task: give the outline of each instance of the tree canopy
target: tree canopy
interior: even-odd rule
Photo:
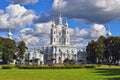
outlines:
[[[24,41],[20,41],[18,44],[18,50],[19,48],[18,53],[18,54],[20,62],[23,60],[26,49],[28,49]]]
[[[0,37],[0,50],[2,53],[2,58],[3,62],[9,64],[11,62],[13,62],[14,56],[17,51],[17,49],[15,41],[8,38],[4,38]]]
[[[88,54],[88,61],[90,61],[92,63],[100,63],[113,64],[117,64],[119,62],[120,58],[120,37],[111,37],[105,38],[104,36],[100,36],[96,41],[92,40],[93,41],[89,42],[86,48],[86,50]]]

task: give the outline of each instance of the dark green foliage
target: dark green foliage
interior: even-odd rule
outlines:
[[[73,59],[65,58],[65,60],[63,61],[65,65],[70,64],[72,65],[76,63],[77,62]]]
[[[8,63],[13,62],[14,56],[17,51],[17,49],[16,45],[14,41],[8,38],[0,38],[0,39],[2,42],[0,44],[2,47],[0,47],[0,49],[2,52],[2,57],[3,63],[5,63],[10,64]]]
[[[102,36],[100,37],[99,37],[97,41],[93,41],[93,40],[87,45],[86,50],[88,54],[88,61],[90,61],[92,63],[97,63],[112,64],[118,64],[118,63],[120,59],[120,37],[110,37],[106,38]]]
[[[14,67],[12,66],[8,65],[6,66],[2,66],[2,69],[12,69]]]
[[[84,68],[95,68],[96,66],[92,64],[88,64],[84,65]]]
[[[20,41],[18,44],[18,50],[19,48],[18,53],[18,55],[20,62],[23,60],[26,49],[28,49],[24,41]]]
[[[4,46],[4,38],[0,37],[0,51],[1,53]]]
[[[87,48],[88,58],[89,56],[89,61],[91,61],[93,63],[97,63],[96,60],[98,59],[99,64],[101,59],[102,61],[104,58],[105,46],[103,42],[99,40],[97,41],[92,41],[88,44]]]

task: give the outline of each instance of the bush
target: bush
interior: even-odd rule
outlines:
[[[96,66],[92,64],[88,64],[84,65],[84,68],[95,68]]]
[[[2,66],[2,69],[12,69],[14,67],[12,66]]]

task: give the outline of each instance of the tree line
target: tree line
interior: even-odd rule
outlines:
[[[88,44],[86,48],[87,53],[88,57],[87,56],[88,63],[92,63],[97,64],[95,63],[106,64],[118,64],[120,61],[120,37],[113,37],[113,36],[105,38],[104,36],[100,36],[96,41],[94,40],[93,40],[90,42]]]
[[[5,64],[9,64],[13,62],[15,60],[19,60],[17,61],[22,62],[24,55],[26,49],[27,49],[26,45],[24,41],[20,41],[17,46],[15,42],[15,41],[8,38],[6,38],[0,37],[0,53],[2,61],[1,63]]]

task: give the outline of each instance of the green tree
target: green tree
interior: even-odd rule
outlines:
[[[4,46],[4,38],[0,37],[0,51],[1,53]]]
[[[109,64],[112,64],[113,56],[113,52],[115,48],[115,37],[111,36],[111,37],[106,38],[105,42],[106,48],[105,55],[104,55],[106,60],[108,61],[105,63]]]
[[[113,37],[113,36],[105,38],[106,37],[100,36],[97,41],[93,41],[92,39],[91,43],[90,41],[86,48],[88,55],[88,60],[92,62],[92,63],[96,63],[97,60],[100,64],[101,63],[104,61],[104,63],[109,64],[115,64],[119,63],[120,57],[120,37]]]
[[[104,58],[104,53],[106,48],[104,42],[104,37],[100,36],[102,37],[99,37],[97,41],[92,40],[88,45],[87,44],[86,50],[88,54],[88,60],[92,63],[102,63],[102,62]]]
[[[107,45],[108,55],[107,59],[108,58],[109,65],[110,64],[117,64],[115,63],[119,62],[120,56],[120,37],[109,37],[107,40],[108,44]]]
[[[2,58],[3,62],[9,64],[11,62],[13,62],[15,53],[17,52],[17,49],[15,41],[12,40],[8,38],[3,38],[3,42],[2,40],[3,44],[2,51]]]
[[[87,59],[89,63],[96,63],[96,59],[97,59],[95,51],[95,41],[93,40],[90,42],[89,42],[86,48],[87,53],[88,57]]]
[[[18,55],[20,63],[23,61],[24,56],[26,49],[28,49],[24,41],[20,41],[18,44],[18,50],[19,48],[18,53]]]

